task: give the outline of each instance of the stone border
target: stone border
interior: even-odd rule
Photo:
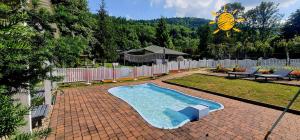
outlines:
[[[281,111],[282,111],[286,108],[283,107],[269,104],[256,101],[251,100],[238,97],[234,97],[234,96],[227,95],[220,93],[210,91],[196,88],[195,87],[191,87],[178,84],[169,82],[164,80],[163,82],[162,80],[162,82],[173,85],[177,86],[191,89],[199,91],[204,92],[215,95],[231,99],[241,101],[243,102],[252,104],[264,107],[273,109]],[[300,111],[292,109],[289,109],[287,112],[298,115],[300,115]]]

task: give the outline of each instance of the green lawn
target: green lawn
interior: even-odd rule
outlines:
[[[238,97],[245,99],[261,102],[278,106],[286,106],[288,103],[298,91],[300,89],[299,87],[283,85],[278,84],[266,83],[261,83],[253,81],[244,80],[236,79],[228,79],[221,77],[209,76],[198,74],[193,74],[185,77],[168,80],[166,81],[169,82],[174,83],[186,86],[215,92],[227,95]],[[300,96],[296,101],[291,109],[300,110]]]

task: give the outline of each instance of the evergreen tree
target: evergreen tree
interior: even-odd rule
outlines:
[[[25,124],[24,115],[28,113],[28,109],[22,106],[17,102],[13,100],[12,96],[16,93],[20,92],[21,89],[29,89],[47,77],[46,73],[52,68],[45,66],[45,62],[52,58],[49,49],[49,48],[46,44],[47,37],[52,38],[45,32],[39,32],[35,27],[30,24],[33,20],[31,13],[28,9],[27,3],[25,1],[15,0],[10,1],[0,1],[1,8],[6,7],[0,11],[1,15],[0,19],[2,20],[0,31],[0,57],[1,55],[0,64],[0,98],[1,102],[0,113],[0,137],[14,134],[18,127]],[[15,19],[15,17],[22,17],[19,19]],[[2,14],[6,12],[6,16]]]
[[[167,24],[164,18],[162,17],[159,22],[156,29],[156,40],[155,44],[159,46],[168,48],[172,49],[174,48],[171,38],[170,40],[169,32],[167,26]]]
[[[199,41],[198,50],[200,57],[207,57],[209,56],[208,49],[208,44],[210,43],[212,35],[212,33],[210,29],[209,25],[203,25],[198,28],[197,33],[199,37]]]
[[[98,21],[98,28],[95,34],[95,38],[96,38],[98,42],[95,45],[93,49],[93,51],[94,57],[103,62],[108,61],[108,62],[112,62],[116,60],[118,57],[116,43],[113,37],[114,37],[113,31],[112,28],[112,23],[110,17],[109,17],[107,12],[105,9],[105,4],[104,0],[102,0],[100,6],[100,10],[99,10],[97,15]]]

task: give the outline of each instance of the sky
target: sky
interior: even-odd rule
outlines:
[[[169,17],[196,17],[203,18],[211,19],[215,18],[211,15],[211,11],[218,11],[224,3],[235,2],[240,2],[248,10],[258,5],[262,0],[105,0],[106,8],[110,16],[125,17],[128,19],[154,19],[162,17],[160,16]],[[300,0],[263,0],[264,1],[272,1],[279,4],[280,13],[284,15],[283,20],[287,19],[290,15],[290,14],[294,12],[298,9],[300,9]],[[89,7],[91,12],[96,13],[99,7],[100,0],[89,0]]]

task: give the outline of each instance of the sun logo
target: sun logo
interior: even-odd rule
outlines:
[[[217,24],[218,29],[213,32],[213,34],[215,34],[219,32],[221,30],[226,32],[227,37],[229,37],[229,31],[232,30],[236,31],[237,32],[241,32],[241,30],[237,28],[235,28],[236,23],[244,22],[246,20],[243,18],[235,18],[235,16],[234,16],[238,11],[237,9],[232,12],[233,13],[228,12],[225,4],[224,9],[224,11],[220,13],[212,12],[212,15],[216,17],[215,20],[216,21],[212,21],[208,24],[212,25]]]

